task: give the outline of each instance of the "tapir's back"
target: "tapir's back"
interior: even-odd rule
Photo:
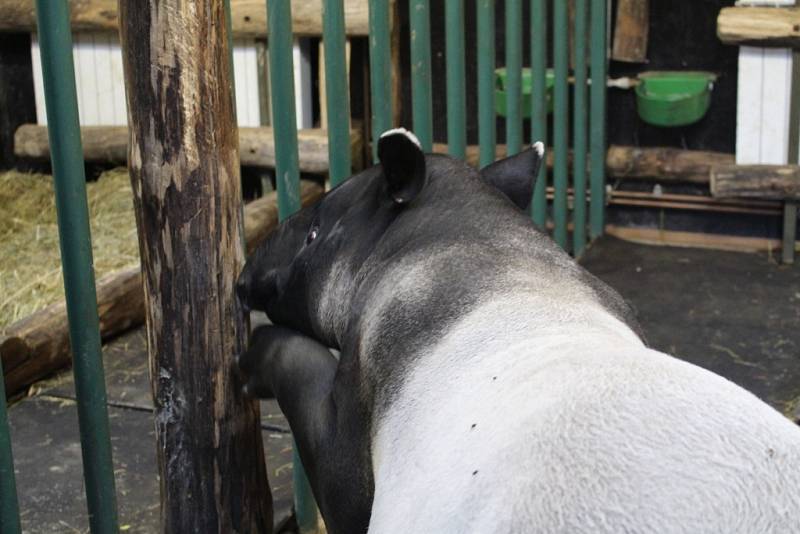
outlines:
[[[599,307],[570,322],[544,329],[525,319],[525,297],[517,296],[478,308],[436,346],[428,357],[420,359],[373,434],[373,460],[376,487],[370,532],[794,532],[800,526],[800,430],[755,397],[721,377],[671,357],[645,348],[627,328]],[[516,327],[498,329],[499,323]]]

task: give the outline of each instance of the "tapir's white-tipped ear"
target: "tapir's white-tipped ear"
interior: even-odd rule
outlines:
[[[486,182],[501,191],[521,209],[526,210],[530,203],[536,179],[545,156],[545,145],[540,141],[535,143],[529,148],[517,154],[495,162],[481,169],[481,175]]]
[[[397,204],[404,204],[412,201],[423,189],[426,179],[426,172],[425,157],[419,141],[415,135],[403,128],[397,128],[384,132],[380,137],[378,143],[378,155],[388,187],[389,194]]]

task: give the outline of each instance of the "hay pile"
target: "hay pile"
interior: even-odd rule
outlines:
[[[0,174],[0,278],[0,333],[11,323],[64,298],[64,294],[52,177],[48,175],[26,174],[12,171]],[[130,182],[126,168],[105,172],[96,182],[87,183],[95,273],[97,280],[104,275],[138,263],[138,248]]]

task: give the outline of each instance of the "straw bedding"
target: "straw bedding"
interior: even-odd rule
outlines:
[[[62,299],[64,295],[52,176],[11,171],[0,174],[0,334],[10,324],[34,312]],[[97,181],[87,183],[95,274],[98,279],[104,275],[138,263],[139,259],[131,188],[127,170],[123,168],[104,172]]]

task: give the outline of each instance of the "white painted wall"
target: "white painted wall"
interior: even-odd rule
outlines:
[[[788,160],[789,124],[792,66],[792,54],[790,49],[765,48],[742,46],[739,53],[738,79],[736,156],[737,164],[785,164]],[[760,5],[765,6],[794,5],[796,0],[749,0],[736,3],[739,5]]]
[[[127,125],[127,119],[121,49],[117,35],[108,33],[78,33],[73,35],[73,58],[75,66],[76,87],[78,96],[79,117],[81,125]],[[259,102],[257,52],[255,40],[235,40],[233,52],[237,115],[239,126],[259,126],[261,122]],[[35,33],[32,37],[32,56],[37,122],[42,125],[47,124],[38,40]],[[307,86],[310,113],[310,75]]]

